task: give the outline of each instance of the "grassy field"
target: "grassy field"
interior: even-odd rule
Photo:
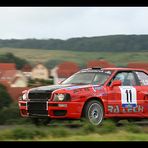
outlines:
[[[48,126],[36,126],[31,124],[21,125],[15,125],[3,126],[0,131],[0,141],[148,141],[148,127],[146,126],[141,126],[129,123],[125,123],[121,126],[116,126],[113,122],[109,121],[104,121],[104,125],[97,127],[87,124],[82,125],[84,126],[72,128],[63,126],[54,126],[56,127]]]
[[[95,59],[103,59],[108,60],[108,61],[113,63],[118,66],[126,66],[127,63],[133,61],[141,61],[148,62],[148,52],[108,52],[91,52],[73,51],[52,50],[38,49],[22,49],[4,48],[0,48],[0,54],[4,54],[10,52],[17,56],[21,58],[23,58],[31,62],[31,63],[42,62],[44,63],[45,62],[49,60],[58,60],[73,61],[78,63],[79,64],[86,64],[87,62],[87,61]]]
[[[51,141],[148,141],[148,136],[145,132],[144,134],[139,134],[131,133],[123,131],[118,131],[120,132],[115,133],[117,134],[113,133],[102,135],[97,133],[93,134],[86,135],[84,136],[85,135],[81,136],[83,135],[77,136],[72,136],[64,138],[55,138],[50,136],[42,139],[35,139],[33,140],[44,141],[48,141],[46,140]]]

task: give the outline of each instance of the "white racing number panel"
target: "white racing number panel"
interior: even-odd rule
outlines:
[[[132,86],[119,86],[121,93],[121,99],[122,107],[136,107],[137,105],[137,93],[136,89]]]

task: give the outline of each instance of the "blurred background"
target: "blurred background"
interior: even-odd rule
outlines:
[[[41,125],[37,127],[28,119],[22,119],[20,116],[17,102],[22,93],[22,91],[33,87],[57,84],[81,69],[92,67],[123,67],[142,68],[148,70],[148,23],[147,19],[148,13],[148,7],[43,7],[0,7],[0,90],[0,140],[62,140],[63,137],[73,141],[74,140],[102,140],[148,140],[147,134],[148,130],[148,126],[141,126],[125,122],[122,126],[117,127],[112,121],[104,121],[105,126],[97,128],[87,124],[84,126],[71,130],[72,127],[59,127],[54,128]],[[69,123],[76,123],[80,124],[79,121],[67,121]],[[60,122],[56,121],[61,126],[65,121]],[[112,138],[112,133],[117,135]]]

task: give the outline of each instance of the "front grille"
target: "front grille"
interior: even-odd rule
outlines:
[[[28,111],[28,112],[30,116],[33,115],[48,115],[47,104],[47,102],[29,102],[27,103]]]
[[[48,106],[58,106],[58,104],[52,103],[54,104],[49,103],[51,104],[48,104]]]
[[[28,97],[30,100],[46,100],[50,99],[51,95],[51,92],[29,92]]]
[[[29,110],[46,110],[47,104],[46,102],[29,102],[27,103],[28,109]]]
[[[44,110],[30,110],[29,112],[29,116],[48,116],[48,111]]]

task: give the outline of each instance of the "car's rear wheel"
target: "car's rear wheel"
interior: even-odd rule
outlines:
[[[92,100],[90,101],[85,105],[84,110],[84,117],[92,124],[98,126],[96,125],[100,125],[103,119],[104,115],[104,110],[103,106],[99,101],[95,100]]]

